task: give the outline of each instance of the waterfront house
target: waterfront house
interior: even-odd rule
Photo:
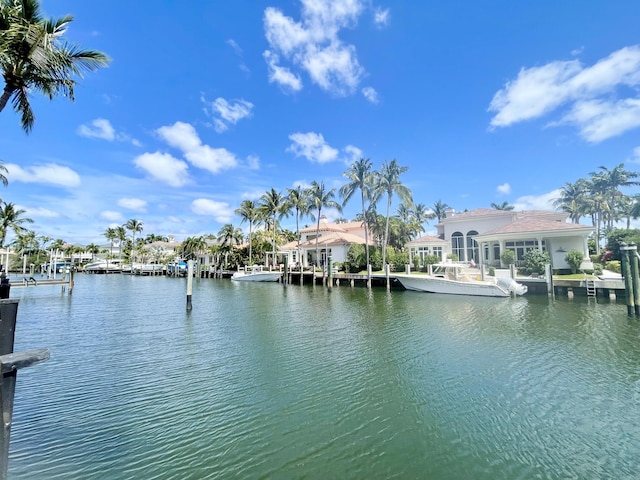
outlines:
[[[548,252],[551,257],[553,269],[561,269],[570,268],[565,259],[566,252],[573,250],[582,251],[584,258],[582,269],[594,268],[589,259],[588,240],[593,231],[593,227],[566,222],[569,216],[564,212],[534,210],[528,211],[508,211],[481,208],[457,214],[449,209],[446,217],[436,225],[438,237],[450,244],[451,252],[456,255],[460,261],[474,262],[492,266],[501,266],[500,256],[503,251],[512,250],[518,263],[529,250],[536,249]]]
[[[424,265],[425,256],[434,256],[438,258],[440,262],[444,261],[451,252],[451,243],[439,237],[430,235],[426,235],[408,242],[406,246],[409,254],[409,260],[412,265],[416,256],[420,258],[419,265]]]
[[[319,260],[318,265],[325,265],[327,256],[331,256],[333,263],[346,261],[349,247],[354,244],[365,245],[365,234],[362,222],[331,223],[323,216],[320,221],[320,227],[318,231],[316,224],[300,229],[300,252],[298,252],[298,242],[294,241],[281,246],[278,251],[281,261],[286,256],[290,265],[301,265],[305,267],[316,265],[316,234],[318,238],[318,250]],[[374,246],[375,242],[369,237],[369,245]]]

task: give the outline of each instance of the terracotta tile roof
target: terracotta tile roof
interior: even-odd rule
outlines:
[[[340,232],[333,232],[319,238],[318,243],[319,246],[327,245],[330,246],[335,246],[355,244],[365,245],[365,239],[357,235]],[[315,239],[302,243],[300,247],[305,248],[315,247]],[[370,239],[369,242],[370,245],[375,245],[374,241]]]
[[[426,235],[408,242],[408,244],[430,243],[443,243],[448,244],[449,242],[438,237],[429,235]]]
[[[583,231],[592,229],[592,227],[582,225],[536,218],[522,218],[511,223],[483,233],[477,236],[485,236],[507,234],[545,232],[562,231],[564,232],[573,230],[578,231]]]
[[[342,224],[329,223],[325,221],[321,221],[319,227],[319,232],[342,232],[346,233],[348,231],[342,227]],[[317,224],[312,225],[304,228],[300,230],[300,233],[316,233]]]

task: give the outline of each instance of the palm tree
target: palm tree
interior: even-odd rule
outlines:
[[[491,202],[491,207],[496,210],[506,211],[510,211],[514,210],[514,206],[509,204],[506,200],[500,204],[492,203]]]
[[[374,178],[371,160],[362,158],[352,164],[347,171],[342,174],[350,181],[340,188],[340,194],[343,199],[343,207],[358,189],[360,191],[362,215],[365,237],[365,244],[367,271],[369,276],[370,253],[369,248],[369,233],[368,224],[366,220],[367,207],[366,202],[371,200],[371,195]]]
[[[401,183],[400,176],[408,170],[408,167],[400,167],[394,158],[391,162],[385,162],[382,167],[381,171],[378,172],[374,196],[376,200],[382,195],[386,193],[387,197],[386,219],[385,234],[383,244],[383,268],[386,263],[386,247],[388,243],[390,209],[394,192],[400,197],[403,202],[413,205],[411,190]]]
[[[73,101],[76,82],[72,77],[81,77],[85,71],[94,71],[108,64],[110,59],[103,53],[91,50],[81,50],[77,46],[69,44],[62,38],[73,19],[70,15],[56,19],[44,19],[41,14],[39,0],[0,0],[0,32],[2,36],[0,47],[0,70],[6,84],[0,98],[0,113],[10,100],[15,111],[21,115],[21,124],[24,131],[30,133],[35,119],[29,100],[29,94],[34,91],[39,91],[50,99],[60,94]]]
[[[100,252],[100,250],[99,246],[95,245],[94,243],[90,243],[84,247],[84,251],[90,253],[91,253],[92,257],[91,258],[92,262],[94,260],[94,256]]]
[[[116,238],[119,242],[119,255],[120,265],[122,265],[122,254],[125,247],[125,242],[127,237],[126,230],[124,226],[118,226],[114,228],[116,233]]]
[[[124,226],[126,229],[132,232],[132,249],[130,262],[133,267],[133,251],[136,247],[136,243],[135,238],[136,233],[141,233],[143,230],[143,222],[136,219],[129,219]]]
[[[276,259],[276,237],[278,220],[287,215],[286,206],[286,201],[282,194],[273,188],[262,195],[259,209],[265,219],[272,218],[273,234],[273,241],[272,245],[273,251],[273,262],[275,265]]]
[[[433,211],[434,217],[437,218],[438,223],[440,223],[442,219],[446,218],[446,212],[450,207],[449,205],[445,203],[440,200],[439,200],[435,202],[431,208]]]
[[[435,218],[435,214],[427,209],[427,207],[422,203],[418,203],[420,204],[415,205],[412,211],[414,219],[416,225],[414,229],[415,233],[417,234],[425,232],[423,224],[430,220]]]
[[[2,164],[2,160],[0,160],[0,183],[1,183],[6,187],[8,184],[8,180],[4,173],[8,173],[8,171],[6,167]],[[0,201],[2,201],[1,198]]]
[[[235,210],[235,214],[240,215],[242,224],[245,220],[249,222],[249,264],[253,263],[252,262],[252,227],[259,221],[260,217],[258,206],[254,201],[246,199],[242,201],[239,208]]]
[[[32,219],[21,216],[26,213],[26,210],[17,208],[13,203],[7,203],[3,202],[0,206],[0,248],[4,248],[7,234],[11,228],[17,236],[23,233],[24,229],[23,225],[26,223],[33,223]]]
[[[118,239],[118,235],[116,229],[110,227],[105,230],[106,231],[102,234],[109,242],[110,246],[109,258],[113,256],[113,246],[114,240]],[[108,258],[107,260],[107,267],[108,265]]]
[[[225,254],[225,269],[227,265],[228,255],[232,250],[233,245],[238,245],[242,243],[244,237],[241,229],[235,227],[231,224],[225,224],[218,233],[217,239],[222,242],[221,246]]]
[[[324,182],[319,182],[313,181],[309,190],[309,210],[311,218],[317,221],[315,248],[316,250],[316,266],[318,266],[319,258],[319,251],[318,242],[321,213],[323,208],[334,208],[340,212],[342,212],[342,206],[333,199],[335,196],[335,188],[327,191]],[[317,215],[312,212],[317,210]]]
[[[287,189],[287,200],[286,204],[288,209],[295,210],[296,222],[297,257],[301,267],[302,267],[302,259],[300,245],[301,237],[299,227],[299,221],[300,217],[309,214],[308,195],[308,190],[299,185],[294,189]]]
[[[185,260],[193,260],[197,259],[198,254],[206,251],[209,247],[204,237],[202,235],[197,237],[189,237],[183,241],[181,246],[179,250],[181,254]]]
[[[588,214],[586,198],[589,192],[589,187],[588,183],[585,179],[581,179],[574,183],[567,182],[560,190],[560,197],[553,200],[552,205],[557,209],[569,213],[570,218],[574,224],[578,224],[581,217]]]

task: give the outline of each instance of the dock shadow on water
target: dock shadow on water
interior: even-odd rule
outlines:
[[[527,296],[513,299],[473,298],[367,288],[304,286],[203,279],[193,282],[193,311],[185,312],[185,279],[108,275],[78,275],[72,297],[50,289],[20,289],[11,297],[20,298],[15,350],[46,345],[52,358],[38,368],[22,371],[16,393],[9,468],[10,479],[377,478],[497,479],[528,478],[634,478],[640,468],[640,426],[633,419],[640,417],[640,322],[627,317],[624,305],[551,300],[545,296]]]

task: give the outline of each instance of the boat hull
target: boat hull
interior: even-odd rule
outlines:
[[[409,290],[432,293],[438,293],[460,295],[498,297],[509,297],[511,294],[509,290],[504,289],[496,283],[485,281],[475,281],[467,282],[432,276],[414,275],[397,275],[396,277],[405,289]]]
[[[237,272],[230,278],[235,281],[258,282],[276,282],[280,280],[281,274],[280,272],[263,272],[249,273]]]

